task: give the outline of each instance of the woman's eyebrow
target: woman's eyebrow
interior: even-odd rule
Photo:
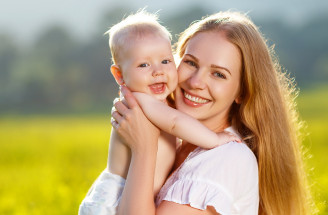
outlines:
[[[211,64],[211,68],[220,69],[227,71],[231,76],[231,72],[229,71],[230,70],[222,66],[214,65],[216,64]],[[199,61],[197,57],[196,57],[191,54],[184,54],[190,57],[197,62]]]
[[[231,76],[231,73],[227,68],[220,66],[212,64],[211,65],[212,68],[221,69],[227,71]]]

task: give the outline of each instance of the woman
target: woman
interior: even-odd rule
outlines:
[[[238,13],[227,12],[215,14],[193,24],[183,32],[177,44],[177,53],[181,60],[178,70],[179,82],[174,98],[177,109],[190,115],[197,119],[213,131],[218,132],[230,127],[240,134],[244,142],[255,155],[258,165],[259,206],[257,212],[257,169],[251,154],[242,144],[229,143],[224,146],[209,150],[196,149],[193,145],[184,142],[178,151],[174,170],[163,187],[156,201],[159,207],[155,206],[152,194],[154,169],[159,131],[148,121],[131,93],[124,88],[123,93],[127,102],[127,107],[121,101],[115,104],[117,111],[112,115],[116,121],[112,124],[131,149],[132,157],[129,171],[119,208],[119,214],[263,214],[307,214],[306,187],[299,148],[297,116],[292,99],[294,88],[287,77],[280,71],[280,67],[255,25],[245,16]],[[205,103],[196,103],[200,97]],[[200,187],[207,182],[206,188]],[[218,192],[211,193],[212,188]]]

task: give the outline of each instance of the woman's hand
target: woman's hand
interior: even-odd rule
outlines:
[[[157,153],[157,144],[160,130],[156,127],[147,119],[130,90],[126,87],[122,85],[121,92],[125,98],[125,102],[119,101],[115,102],[114,106],[116,110],[112,111],[112,118],[111,122],[113,126],[124,141],[131,149],[133,153],[133,151],[143,151],[149,149],[154,149]]]

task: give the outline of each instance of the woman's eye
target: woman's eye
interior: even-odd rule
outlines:
[[[223,74],[219,72],[214,72],[213,74],[214,76],[219,78],[226,79],[226,76]]]
[[[162,64],[168,64],[172,61],[168,60],[164,60],[163,59]]]
[[[144,63],[142,64],[141,64],[137,67],[146,67],[150,65],[148,63]]]
[[[184,62],[191,66],[196,67],[197,66],[195,62],[194,61],[186,60]]]

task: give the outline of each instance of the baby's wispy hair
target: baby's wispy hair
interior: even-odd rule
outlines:
[[[157,13],[149,13],[144,9],[140,9],[137,13],[129,15],[120,22],[111,27],[105,34],[109,34],[109,45],[111,53],[113,63],[118,64],[120,58],[119,54],[130,39],[134,38],[138,38],[143,36],[147,34],[158,34],[162,36],[166,36],[171,42],[172,37],[170,32],[162,25],[159,22]]]

